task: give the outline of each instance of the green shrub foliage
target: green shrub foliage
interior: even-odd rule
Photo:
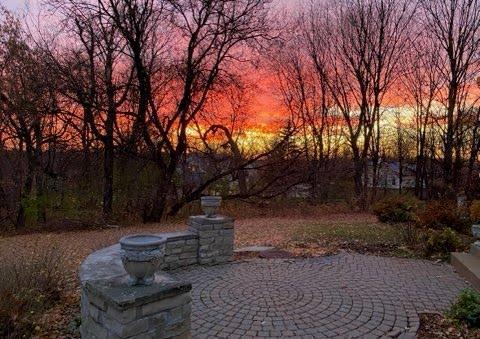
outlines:
[[[420,201],[414,197],[407,195],[394,195],[383,199],[374,205],[373,210],[375,214],[381,222],[407,222],[415,220],[416,214],[420,204]]]
[[[459,236],[455,231],[450,228],[446,228],[441,231],[431,231],[426,242],[425,247],[425,251],[427,256],[436,254],[447,255],[451,252],[454,252],[462,247],[462,242]]]
[[[459,295],[456,301],[447,313],[447,317],[451,319],[457,323],[466,323],[470,327],[476,328],[480,328],[480,293],[477,292],[471,289],[464,289]]]

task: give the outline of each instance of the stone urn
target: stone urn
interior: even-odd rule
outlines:
[[[166,238],[161,236],[149,234],[137,234],[126,236],[120,239],[121,250],[120,252],[123,265],[130,277],[130,281],[131,285],[149,285],[153,282],[155,272],[158,268],[165,254],[165,250]]]
[[[220,196],[205,196],[201,197],[201,207],[206,217],[212,217],[216,215],[216,210],[220,207],[222,199]]]

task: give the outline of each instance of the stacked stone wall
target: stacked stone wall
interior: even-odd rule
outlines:
[[[198,235],[192,232],[187,231],[183,232],[163,234],[162,235],[167,237],[167,240],[165,252],[165,256],[161,265],[161,269],[169,270],[191,265],[198,263],[198,248],[199,244]]]
[[[189,218],[188,230],[198,235],[198,240],[199,244],[198,249],[198,262],[203,265],[208,264],[217,264],[231,261],[233,256],[234,238],[233,219],[220,216],[211,218],[204,216],[194,216]]]
[[[82,293],[81,304],[82,318],[81,333],[83,338],[188,338],[190,334],[190,319],[191,307],[190,284],[176,281],[167,273],[160,271],[155,275],[155,282],[149,286],[129,286],[128,276],[123,267],[120,256],[120,245],[116,244],[93,253],[83,262],[80,271],[80,278],[82,285]],[[164,257],[159,269],[166,271],[195,264],[207,265],[224,263],[232,260],[234,241],[233,219],[221,216],[212,217],[197,216],[189,218],[188,231],[158,234],[167,238]]]
[[[132,288],[127,292],[128,288],[117,289],[113,288],[113,293],[105,289],[102,283],[90,282],[83,288],[82,297],[82,317],[81,334],[83,338],[130,338],[134,339],[145,338],[189,338],[190,330],[191,298],[190,294],[191,284],[178,284],[174,287],[160,284],[148,287],[149,291],[145,294]],[[154,296],[158,293],[162,294],[165,290],[169,294],[158,298]]]

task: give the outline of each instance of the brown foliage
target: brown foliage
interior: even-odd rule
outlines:
[[[47,248],[34,247],[31,251],[20,253],[13,252],[3,259],[0,268],[0,337],[12,337],[29,336],[35,329],[35,320],[41,313],[59,301],[64,285],[62,266],[62,255],[55,247]]]
[[[440,200],[427,203],[425,210],[418,214],[419,219],[418,222],[419,226],[429,229],[440,230],[446,228],[450,228],[461,233],[465,233],[467,230],[467,221],[462,219],[458,211],[454,201],[446,200]]]
[[[475,200],[471,203],[470,210],[470,217],[473,222],[480,222],[480,200]]]

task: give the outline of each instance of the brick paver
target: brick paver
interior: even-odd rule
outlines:
[[[446,264],[436,264],[429,261],[347,254],[340,254],[333,257],[292,260],[257,260],[246,262],[237,262],[209,267],[197,266],[174,271],[173,276],[191,281],[193,285],[192,334],[194,338],[300,337],[305,338],[340,337],[371,337],[396,336],[403,332],[415,332],[419,323],[418,313],[429,311],[444,311],[451,303],[460,290],[468,285]]]

